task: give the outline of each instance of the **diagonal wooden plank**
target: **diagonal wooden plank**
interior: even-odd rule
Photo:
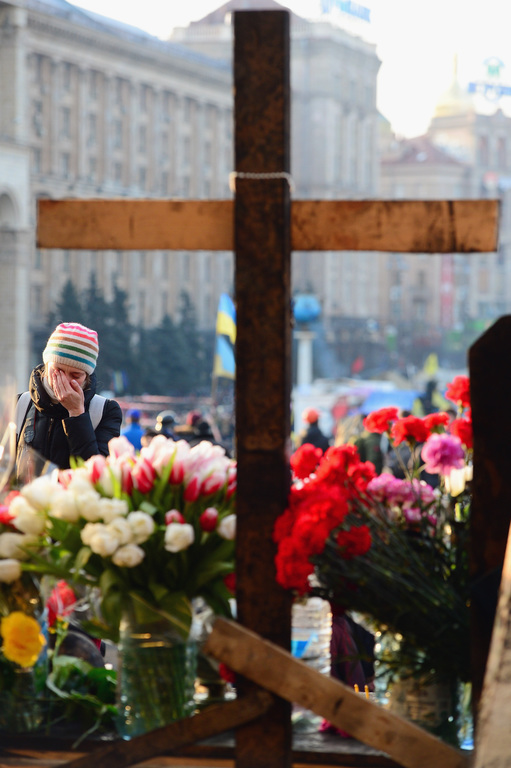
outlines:
[[[229,665],[232,669],[282,697],[313,711],[349,733],[362,742],[382,751],[406,768],[468,768],[468,760],[466,756],[415,725],[388,712],[333,678],[323,675],[292,656],[281,648],[234,622],[218,618],[204,647],[204,652]]]
[[[61,768],[126,768],[158,756],[170,753],[185,746],[237,727],[263,715],[272,707],[274,700],[270,693],[259,690],[251,695],[223,704],[210,706],[194,717],[184,719],[165,727],[137,737],[129,741],[118,741],[99,748],[76,759],[61,764]]]
[[[410,201],[316,201],[298,200],[291,203],[291,247],[296,251],[351,250],[419,253],[494,252],[498,247],[498,223],[499,205],[497,200]],[[37,243],[39,248],[138,250],[234,250],[234,203],[230,200],[95,200],[38,200],[38,220]]]

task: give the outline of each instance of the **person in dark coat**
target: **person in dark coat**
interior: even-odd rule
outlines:
[[[17,432],[17,462],[19,467],[24,449],[27,445],[61,469],[70,468],[70,457],[78,457],[85,460],[96,454],[108,455],[108,444],[111,439],[120,435],[122,412],[117,401],[96,397],[96,377],[94,372],[99,351],[97,332],[76,323],[61,323],[52,333],[43,352],[43,363],[32,371],[29,384],[30,400]],[[92,404],[95,397],[99,398]]]
[[[299,444],[300,446],[306,443],[312,444],[313,446],[321,448],[325,452],[330,445],[330,442],[321,430],[318,423],[320,415],[318,411],[314,408],[306,408],[302,415],[302,420],[308,425],[305,431],[300,436]]]
[[[191,447],[199,444],[204,441],[210,442],[212,444],[222,447],[227,457],[230,458],[230,453],[216,438],[211,425],[205,418],[195,423],[193,428],[194,436],[188,440]]]

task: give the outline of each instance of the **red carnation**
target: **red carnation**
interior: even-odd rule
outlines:
[[[390,430],[391,422],[398,420],[399,412],[397,407],[385,407],[371,413],[363,420],[363,427],[369,431],[382,434]]]
[[[399,445],[404,441],[414,444],[423,442],[429,437],[429,429],[421,418],[411,415],[397,420],[392,426],[391,431],[391,437],[395,445]]]
[[[464,418],[457,418],[451,424],[449,430],[451,434],[459,438],[464,446],[470,450],[473,446],[473,433],[471,420]]]
[[[296,478],[304,479],[310,476],[315,470],[319,463],[323,454],[323,451],[309,443],[306,443],[298,448],[296,452],[290,457],[290,464]]]
[[[440,432],[445,431],[441,428],[445,428],[448,426],[450,418],[448,413],[444,412],[440,412],[427,415],[423,418],[423,422],[431,433]]]
[[[351,527],[348,531],[342,530],[337,534],[337,543],[341,551],[343,559],[352,559],[357,556],[363,555],[370,549],[372,541],[369,528],[365,524],[358,527]]]
[[[468,376],[460,375],[455,377],[447,386],[445,397],[449,400],[464,408],[466,407],[470,407],[470,381]]]

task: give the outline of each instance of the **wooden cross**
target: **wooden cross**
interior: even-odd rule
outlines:
[[[498,204],[494,201],[290,201],[290,152],[289,13],[282,11],[234,13],[235,154],[236,190],[234,201],[108,200],[39,201],[38,248],[144,250],[235,250],[235,288],[237,308],[236,379],[236,447],[238,464],[237,599],[239,624],[283,648],[290,648],[291,596],[275,583],[272,531],[276,517],[285,509],[289,488],[288,444],[290,431],[291,356],[291,251],[351,250],[396,251],[411,253],[491,252],[497,249]],[[291,762],[291,704],[278,697],[268,713],[236,729],[236,764],[244,768],[287,768]],[[242,677],[238,688],[242,696],[260,692],[258,684]]]

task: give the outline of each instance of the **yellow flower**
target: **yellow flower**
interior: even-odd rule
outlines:
[[[3,638],[2,652],[7,659],[25,667],[33,666],[46,642],[44,637],[40,631],[40,626],[36,619],[27,615],[20,611],[14,611],[6,617],[2,618],[0,624],[0,633]]]

